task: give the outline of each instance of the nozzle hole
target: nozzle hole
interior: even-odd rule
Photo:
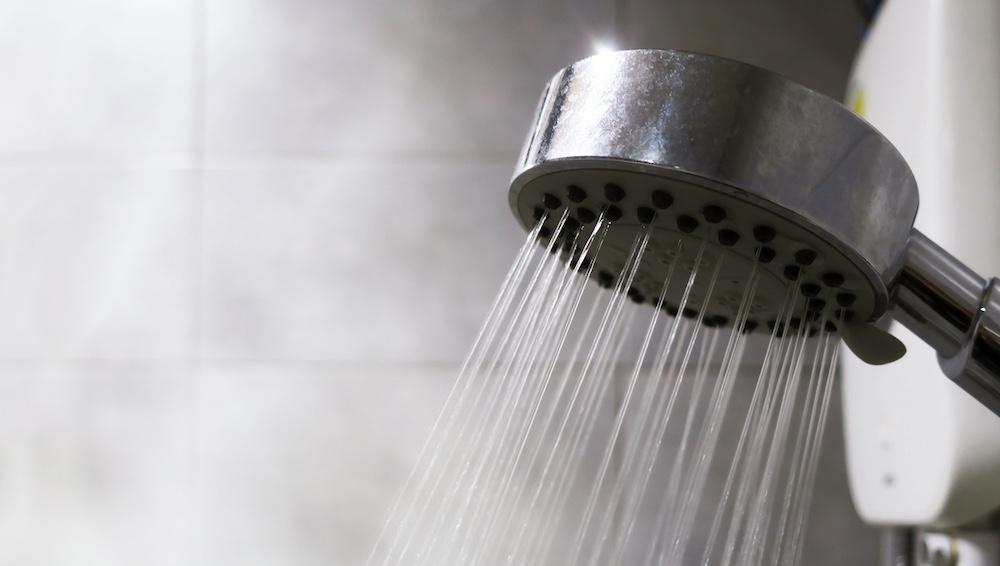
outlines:
[[[807,297],[814,297],[819,294],[820,290],[821,290],[820,286],[814,283],[803,283],[800,287],[801,294]]]
[[[638,207],[637,212],[637,216],[640,222],[647,225],[652,223],[655,219],[656,215],[655,211],[650,208],[646,207]]]
[[[716,224],[722,222],[727,216],[725,210],[720,207],[713,205],[709,205],[703,208],[702,213],[704,217],[709,223]]]
[[[611,222],[615,222],[621,219],[623,214],[621,210],[617,207],[612,205],[608,205],[604,211],[604,215],[607,220]]]
[[[651,196],[652,202],[655,207],[662,210],[670,207],[674,201],[673,197],[667,192],[660,190],[654,190]]]
[[[753,235],[756,240],[761,243],[770,243],[776,236],[776,232],[774,228],[766,225],[758,225],[753,228]]]
[[[612,183],[607,183],[604,188],[604,193],[607,200],[611,202],[618,202],[625,198],[625,191],[621,187],[617,185]]]
[[[817,258],[817,254],[814,250],[808,249],[803,249],[796,252],[794,256],[796,262],[803,266],[808,266],[812,264]]]
[[[800,267],[796,265],[786,265],[783,270],[783,274],[786,279],[790,281],[793,281],[797,279],[801,271]]]
[[[640,291],[633,287],[628,290],[627,295],[632,301],[638,304],[642,304],[645,300],[645,298]]]
[[[776,337],[781,338],[785,335],[785,326],[784,322],[780,323],[775,320],[770,320],[767,324],[770,331],[774,332]]]
[[[559,208],[562,204],[560,199],[554,195],[550,193],[544,193],[542,203],[544,207],[550,210],[554,210]]]
[[[598,273],[597,281],[599,285],[604,288],[610,288],[613,284],[614,278],[612,274],[606,271],[602,271]]]
[[[767,264],[771,262],[776,256],[776,251],[770,247],[764,246],[759,246],[755,251],[757,259],[760,263]]]
[[[567,196],[570,201],[575,203],[579,203],[584,201],[587,197],[587,193],[581,188],[575,185],[569,185],[567,189]]]
[[[596,220],[596,215],[592,211],[588,209],[580,206],[577,210],[577,216],[580,221],[585,224],[588,224]]]
[[[822,299],[814,298],[809,300],[807,307],[808,311],[818,312],[822,311],[826,306],[826,301]]]
[[[740,240],[740,236],[737,232],[728,229],[724,229],[719,231],[718,235],[718,239],[719,243],[725,246],[729,247],[734,245]]]
[[[692,233],[697,229],[699,225],[698,221],[694,218],[690,216],[684,215],[680,215],[677,219],[676,223],[679,230],[684,233]]]

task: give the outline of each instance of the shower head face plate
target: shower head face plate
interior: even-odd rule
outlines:
[[[766,245],[776,256],[764,266],[760,286],[765,299],[756,316],[765,317],[780,301],[787,265],[801,265],[800,283],[817,283],[821,292],[836,295],[833,288],[855,295],[851,307],[859,321],[875,319],[886,310],[890,285],[901,267],[918,204],[916,184],[903,158],[881,134],[837,102],[771,72],[731,60],[685,52],[648,50],[608,53],[585,59],[557,73],[545,89],[510,187],[510,204],[524,227],[535,226],[536,207],[549,208],[552,223],[567,205],[577,217],[581,207],[595,214],[612,205],[622,212],[609,234],[612,249],[630,245],[641,221],[639,206],[655,210],[652,243],[665,250],[675,245],[678,238],[698,241],[706,236],[709,257],[728,247],[750,264],[760,244],[753,232],[757,226],[768,226],[776,234]],[[715,225],[705,216],[705,207],[723,208],[727,216]],[[643,262],[638,273],[654,282],[660,274],[653,263]],[[655,191],[669,193],[673,201],[666,209],[655,208]],[[696,219],[698,226],[688,235],[677,223],[682,215]],[[727,246],[718,240],[723,229],[737,233],[739,239]],[[597,257],[597,267],[613,270],[616,262]],[[733,263],[730,282],[748,271]],[[606,184],[620,188],[623,194],[605,192]]]
[[[719,275],[706,305],[706,285],[695,284],[686,307],[704,311],[706,319],[734,321],[755,262],[758,276],[748,318],[762,324],[777,317],[788,293],[788,285],[795,285],[833,319],[842,309],[847,317],[867,321],[875,310],[878,301],[866,276],[839,249],[795,222],[749,202],[744,196],[728,192],[722,187],[706,187],[673,172],[657,171],[631,163],[563,161],[564,169],[543,175],[519,188],[514,209],[526,228],[536,225],[540,210],[545,213],[543,234],[555,234],[564,244],[570,234],[555,232],[564,214],[582,225],[577,241],[578,248],[597,222],[610,222],[607,234],[598,252],[590,257],[594,264],[591,275],[599,281],[617,277],[624,269],[635,239],[644,225],[649,227],[651,237],[630,288],[633,298],[656,305],[671,266],[675,272],[662,304],[667,309],[679,307],[689,275],[699,267],[701,273],[709,273],[720,260]],[[695,263],[702,248],[700,264]]]

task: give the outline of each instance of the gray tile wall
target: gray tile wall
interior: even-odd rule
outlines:
[[[109,0],[0,2],[0,297],[0,565],[125,564],[361,564],[396,489],[405,476],[521,237],[506,209],[505,185],[541,86],[558,67],[592,52],[594,42],[618,35],[648,44],[729,45],[697,21],[670,18],[706,7],[721,22],[727,2],[670,2],[656,8],[607,0],[351,2],[336,0]],[[862,563],[873,538],[854,519],[847,502],[838,424],[833,422],[813,535],[817,564]],[[821,40],[810,40],[816,56],[790,69],[846,68],[841,43],[825,52]],[[640,15],[648,9],[664,22],[689,21],[662,36]],[[785,19],[759,22],[789,30]]]
[[[624,47],[671,48],[708,53],[743,61],[773,70],[836,99],[843,99],[853,57],[864,32],[864,23],[856,2],[848,0],[707,0],[686,2],[651,0],[629,0],[621,3],[618,11],[619,25],[619,43]]]

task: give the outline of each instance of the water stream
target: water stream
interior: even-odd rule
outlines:
[[[735,316],[724,324],[704,314],[719,286],[720,269],[736,259],[705,241],[682,240],[660,260],[666,266],[658,297],[637,305],[629,294],[646,258],[657,252],[648,229],[638,228],[619,271],[604,289],[592,283],[593,261],[607,241],[609,226],[601,217],[589,230],[565,230],[565,215],[550,238],[541,233],[541,223],[528,234],[460,371],[455,385],[369,559],[368,566],[527,566],[798,565],[834,381],[839,340],[835,322],[816,318],[792,281],[768,330],[751,333],[750,316],[758,301],[763,270],[754,261],[746,271],[733,303]],[[670,308],[666,297],[680,297]]]

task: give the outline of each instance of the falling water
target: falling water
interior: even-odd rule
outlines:
[[[813,312],[793,281],[765,332],[752,333],[763,271],[754,260],[739,283],[732,322],[706,316],[704,308],[720,290],[720,271],[737,258],[703,240],[679,239],[674,250],[653,249],[650,228],[638,228],[616,274],[601,288],[590,283],[595,258],[610,241],[610,226],[602,216],[588,231],[570,227],[564,214],[553,234],[545,234],[541,222],[530,232],[513,263],[412,473],[368,562],[368,566],[700,565],[792,566],[799,563],[836,368],[838,322]],[[646,302],[632,291],[644,261],[654,256],[667,268],[656,297]],[[738,439],[732,447],[719,442],[725,432]],[[667,296],[680,298],[675,306],[667,305]]]

